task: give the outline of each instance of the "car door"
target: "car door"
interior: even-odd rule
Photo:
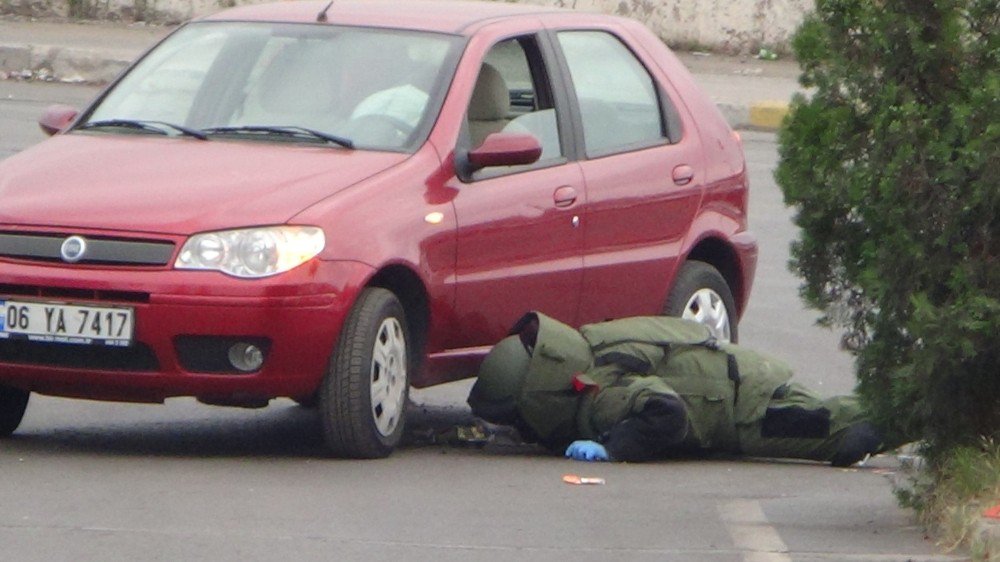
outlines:
[[[462,331],[458,348],[491,344],[504,337],[514,322],[527,311],[538,310],[567,323],[575,323],[582,278],[583,231],[580,227],[580,213],[586,200],[582,173],[568,147],[568,117],[562,113],[562,102],[557,100],[543,50],[550,53],[537,35],[524,35],[496,43],[485,56],[467,114],[466,129],[457,151],[475,148],[491,133],[504,132],[528,133],[536,137],[544,149],[539,161],[532,165],[484,169],[463,180],[454,177],[449,186],[457,191],[454,202],[457,224],[456,293],[455,310]]]
[[[584,273],[579,321],[583,323],[635,315],[660,314],[685,236],[700,202],[702,181],[700,145],[695,134],[685,134],[674,102],[620,35],[606,29],[558,30],[556,40],[572,83],[570,88],[581,128],[585,157],[580,161],[586,184]]]

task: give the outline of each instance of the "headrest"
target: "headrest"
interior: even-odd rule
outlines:
[[[470,104],[468,116],[470,120],[498,120],[507,118],[510,107],[510,94],[505,81],[499,71],[489,63],[484,63],[481,68]]]

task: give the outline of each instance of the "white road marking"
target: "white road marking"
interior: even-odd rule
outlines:
[[[741,552],[743,562],[794,562],[791,554],[775,528],[769,522],[757,500],[742,499],[719,504],[718,509],[722,520],[726,525],[733,540],[735,549]],[[806,552],[796,553],[796,558],[815,562],[828,560],[839,562],[857,561],[862,562],[897,562],[901,560],[912,562],[963,562],[969,559],[965,556],[945,554],[915,555],[893,554]]]
[[[759,502],[755,500],[743,499],[720,504],[719,509],[722,521],[724,521],[736,547],[743,552],[743,562],[793,562],[788,553],[788,548],[779,535],[774,527],[772,527],[764,514]]]

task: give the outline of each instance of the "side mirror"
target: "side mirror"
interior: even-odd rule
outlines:
[[[471,173],[487,167],[525,165],[537,162],[542,153],[542,148],[537,139],[529,134],[501,132],[490,134],[480,146],[468,152],[468,161]]]
[[[39,119],[38,123],[43,132],[50,136],[66,128],[75,120],[79,113],[75,108],[65,105],[52,105],[47,108]]]

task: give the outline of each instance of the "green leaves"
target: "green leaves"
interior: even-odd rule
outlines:
[[[1000,0],[818,0],[816,12],[802,26],[792,43],[803,70],[801,83],[816,90],[811,99],[797,98],[779,138],[781,159],[775,175],[788,205],[795,207],[800,239],[793,244],[791,267],[803,278],[802,297],[823,312],[823,320],[845,329],[845,339],[858,344],[859,390],[877,419],[901,438],[926,438],[934,448],[974,442],[982,435],[1000,435],[1000,180]]]

